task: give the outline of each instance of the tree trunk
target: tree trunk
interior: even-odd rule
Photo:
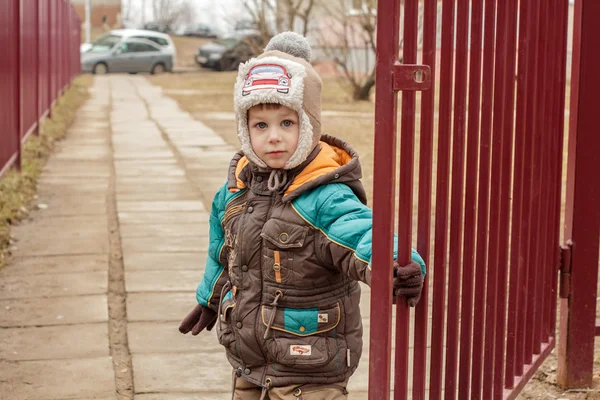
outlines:
[[[360,101],[369,101],[370,92],[375,84],[374,74],[370,74],[369,76],[363,84],[354,88],[353,93],[353,100]]]

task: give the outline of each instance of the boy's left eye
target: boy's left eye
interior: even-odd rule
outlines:
[[[282,123],[283,126],[286,127],[291,127],[294,123],[293,121],[289,120],[284,120]]]

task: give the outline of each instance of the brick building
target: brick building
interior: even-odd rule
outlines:
[[[122,0],[91,0],[92,7],[91,20],[92,29],[104,28],[104,22],[111,28],[121,27],[122,21]],[[81,19],[81,21],[85,21],[85,5],[88,0],[71,0],[71,1],[75,8],[77,13]]]

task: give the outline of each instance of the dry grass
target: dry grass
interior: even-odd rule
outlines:
[[[151,82],[164,88],[167,94],[176,99],[181,107],[213,129],[235,148],[239,145],[233,115],[232,90],[236,72],[219,73],[203,71],[192,74],[182,74],[175,76],[149,76]],[[372,199],[373,172],[374,104],[370,102],[352,102],[338,81],[333,78],[325,78],[322,97],[323,123],[323,132],[342,138],[350,143],[360,154],[364,177],[363,182],[368,194],[369,204]],[[543,365],[540,370],[522,392],[519,398],[528,399],[566,398],[579,400],[596,398],[597,393],[565,393],[556,386],[556,357],[553,353]],[[600,371],[600,340],[596,340],[595,370]],[[353,112],[355,115],[332,115],[332,112]],[[418,123],[415,147],[418,149]],[[436,161],[436,149],[434,149],[434,164]],[[594,380],[600,380],[598,371]],[[414,159],[418,166],[418,153]],[[419,183],[415,179],[415,189]]]
[[[65,137],[68,127],[74,119],[77,108],[84,102],[88,95],[87,88],[91,86],[92,78],[88,75],[83,75],[75,79],[69,90],[57,101],[52,111],[52,119],[46,119],[42,122],[39,136],[31,136],[23,146],[22,169],[20,173],[14,170],[10,170],[0,178],[0,268],[4,264],[7,249],[11,242],[10,231],[10,226],[24,217],[28,214],[27,208],[35,195],[37,183],[43,167],[52,151],[55,143]]]

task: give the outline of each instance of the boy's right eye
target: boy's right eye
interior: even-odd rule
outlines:
[[[268,126],[267,125],[265,122],[260,122],[255,125],[255,126],[259,128],[260,129],[264,129]]]

